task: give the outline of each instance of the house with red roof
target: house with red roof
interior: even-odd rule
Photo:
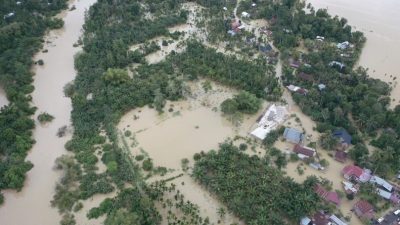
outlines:
[[[340,199],[339,195],[335,192],[331,191],[328,191],[320,185],[316,185],[314,189],[314,192],[322,198],[328,202],[335,204],[337,206],[341,205],[340,204]]]
[[[363,169],[357,166],[353,165],[348,165],[343,168],[342,173],[345,179],[350,181],[353,180],[355,181],[364,183],[370,180],[371,176],[371,171],[367,169]]]
[[[356,215],[361,218],[366,219],[373,219],[374,217],[374,209],[372,205],[366,201],[362,200],[359,200],[353,207],[353,209]]]
[[[293,149],[293,153],[294,152],[302,159],[314,157],[316,155],[316,151],[312,148],[306,146],[302,146],[298,144],[296,144]]]

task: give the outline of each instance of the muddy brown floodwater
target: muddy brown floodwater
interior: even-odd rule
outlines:
[[[398,64],[400,57],[400,18],[399,14],[400,10],[400,1],[396,0],[310,0],[306,0],[316,8],[327,8],[329,13],[335,15],[346,18],[351,26],[355,26],[356,30],[363,31],[367,38],[367,41],[360,58],[359,65],[369,68],[369,73],[371,77],[378,78],[387,82],[391,82],[395,86],[391,94],[395,101],[392,101],[392,106],[397,105],[400,99],[400,86],[396,84],[400,78],[400,72]]]
[[[192,161],[193,155],[201,151],[207,151],[218,148],[218,144],[222,142],[227,138],[237,135],[246,136],[251,126],[256,120],[259,113],[252,116],[244,117],[241,126],[236,126],[222,116],[218,108],[221,102],[235,94],[235,90],[213,83],[213,89],[206,94],[201,86],[202,81],[191,83],[192,95],[185,100],[174,102],[168,102],[164,114],[160,115],[153,109],[146,107],[133,110],[125,115],[121,120],[118,126],[119,130],[124,131],[129,130],[134,134],[134,138],[127,138],[128,144],[132,147],[132,151],[134,155],[140,154],[143,149],[153,160],[155,165],[162,166],[175,170],[174,174],[182,172],[181,167],[181,159],[186,158]],[[211,222],[216,223],[220,219],[217,212],[218,208],[223,206],[214,196],[204,189],[191,178],[187,174],[173,181],[186,198],[199,206],[202,217],[209,217]],[[239,219],[228,213],[221,224],[241,223]],[[173,108],[174,112],[168,112],[168,108]]]
[[[49,32],[45,39],[51,42],[44,45],[44,49],[48,49],[48,53],[39,53],[35,56],[35,60],[44,59],[45,66],[35,66],[33,69],[35,73],[34,82],[35,90],[32,95],[33,99],[33,105],[39,107],[34,119],[41,112],[45,111],[56,117],[53,121],[47,125],[43,126],[36,121],[36,128],[34,131],[34,137],[36,143],[26,158],[33,163],[34,167],[28,172],[24,187],[21,192],[9,190],[4,191],[5,199],[5,203],[0,209],[0,224],[9,225],[54,225],[59,223],[60,217],[56,209],[51,207],[50,202],[54,193],[54,186],[61,175],[53,169],[55,159],[65,153],[64,144],[71,137],[58,138],[56,135],[58,129],[62,126],[70,124],[71,103],[69,98],[64,97],[63,90],[64,85],[75,78],[74,61],[73,57],[80,49],[72,46],[78,39],[81,33],[81,29],[84,22],[84,13],[95,0],[87,0],[83,1],[69,2],[76,5],[76,10],[70,11],[65,11],[59,15],[66,21],[63,29]]]

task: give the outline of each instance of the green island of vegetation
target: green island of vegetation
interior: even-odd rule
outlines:
[[[32,136],[32,131],[35,126],[34,121],[31,117],[35,112],[37,108],[31,105],[31,94],[34,90],[33,81],[33,73],[31,69],[33,62],[32,56],[39,51],[44,41],[43,37],[47,29],[57,29],[63,27],[63,20],[53,17],[59,12],[67,7],[67,0],[55,0],[50,4],[44,1],[28,1],[23,3],[9,0],[2,0],[0,3],[0,13],[2,16],[0,20],[0,83],[6,94],[9,104],[0,109],[0,191],[4,189],[10,189],[21,190],[24,184],[26,172],[30,170],[33,166],[31,162],[25,160],[27,153],[35,142]],[[3,201],[3,197],[0,192],[0,205]]]

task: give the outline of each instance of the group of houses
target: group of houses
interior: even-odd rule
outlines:
[[[322,211],[319,211],[310,217],[303,217],[300,222],[300,225],[348,225],[344,221],[340,219],[334,214],[326,214],[326,213]]]
[[[355,195],[358,193],[359,189],[361,183],[370,183],[374,185],[376,189],[376,194],[394,204],[400,204],[400,197],[397,191],[393,185],[384,179],[375,175],[372,175],[372,172],[368,169],[364,169],[355,165],[348,165],[343,168],[342,173],[343,177],[347,180],[343,182],[343,186],[346,194],[350,194]],[[374,209],[372,205],[366,201],[360,200],[354,205],[353,209],[356,215],[361,218],[371,220],[374,218]]]
[[[388,213],[384,216],[378,219],[377,220],[374,224],[385,225],[396,225],[400,224],[400,209],[398,209],[393,211],[392,211]]]
[[[241,20],[235,19],[234,18],[231,22],[231,24],[230,28],[232,28],[227,32],[232,36],[234,36],[246,27],[242,24]]]

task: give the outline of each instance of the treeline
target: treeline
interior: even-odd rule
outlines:
[[[63,25],[62,20],[52,17],[67,6],[65,0],[53,0],[49,5],[47,1],[22,1],[17,4],[17,1],[11,0],[0,0],[0,6],[0,84],[5,90],[8,99],[10,103],[0,110],[0,190],[5,189],[13,189],[20,190],[23,186],[26,172],[32,168],[32,163],[25,161],[27,153],[35,142],[32,137],[32,130],[34,127],[34,121],[30,118],[36,112],[36,107],[31,106],[31,94],[34,89],[32,83],[34,74],[30,71],[33,64],[32,57],[41,47],[43,42],[43,35],[47,29],[58,28]]]
[[[189,42],[187,46],[187,50],[181,54],[176,55],[169,58],[175,65],[179,67],[179,71],[193,78],[197,78],[199,76],[203,76],[212,79],[212,80],[244,90],[254,94],[258,97],[270,100],[277,100],[281,95],[281,91],[278,80],[272,67],[270,66],[261,58],[253,61],[250,61],[239,59],[235,56],[228,56],[222,53],[218,53],[215,49],[208,48],[197,42]]]
[[[309,215],[317,209],[319,201],[318,197],[313,191],[313,186],[316,182],[307,181],[303,184],[298,184],[271,165],[267,159],[256,156],[250,156],[242,152],[235,146],[230,143],[224,143],[220,145],[218,152],[213,150],[198,157],[193,170],[193,177],[204,186],[213,193],[233,212],[247,224],[260,224],[277,225],[297,223],[298,220],[305,215]]]

